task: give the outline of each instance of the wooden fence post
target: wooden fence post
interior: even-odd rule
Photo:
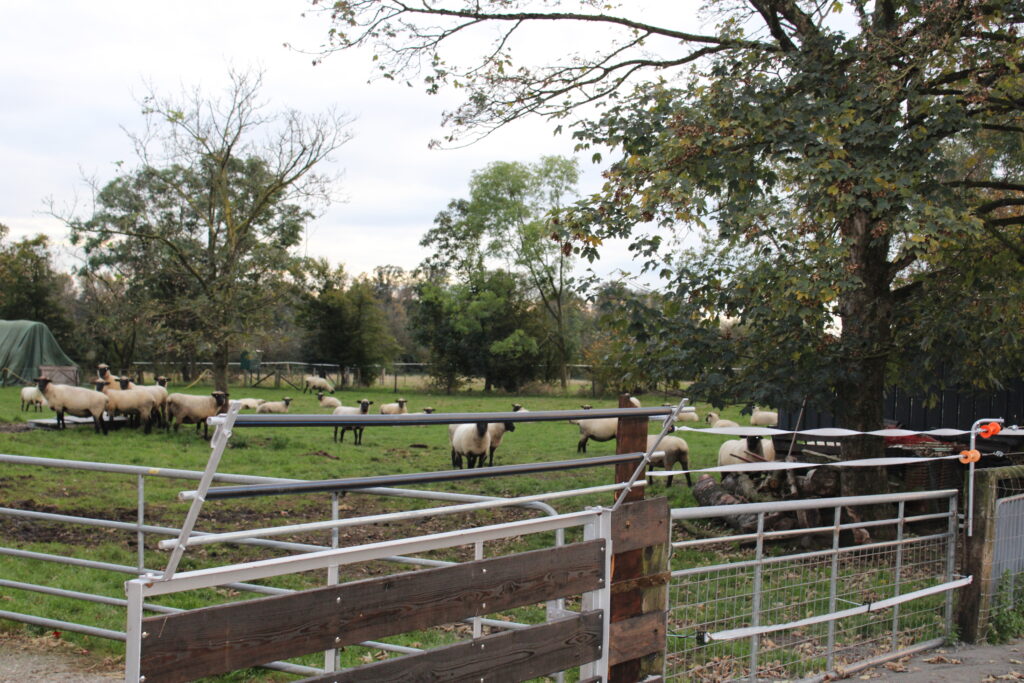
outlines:
[[[609,683],[623,683],[661,677],[664,666],[668,570],[669,514],[667,500],[663,498],[644,502],[644,488],[637,487],[627,495],[626,501],[613,518],[613,566],[609,647],[610,663],[608,677]],[[643,452],[647,449],[648,417],[618,418],[617,453]],[[636,467],[636,463],[616,464],[616,484],[628,481]],[[619,408],[632,407],[627,393],[619,398]]]

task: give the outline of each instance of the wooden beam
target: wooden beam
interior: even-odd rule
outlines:
[[[610,624],[609,664],[613,666],[654,653],[662,653],[666,639],[667,612],[661,611],[647,613],[640,616]]]
[[[602,585],[604,541],[600,539],[583,543],[337,585],[280,596],[252,600],[143,619],[141,670],[148,683],[156,681],[183,681],[437,625],[594,590]]]
[[[617,424],[616,447],[616,454],[624,454],[646,451],[649,420],[645,417],[634,418],[620,417]],[[629,481],[637,466],[636,462],[616,464],[615,483],[623,483]],[[643,487],[635,487],[627,494],[626,501],[642,500],[644,496]],[[630,397],[627,392],[619,396],[619,408],[630,408],[635,406],[629,401]],[[616,492],[616,497],[620,494]]]
[[[645,501],[641,503],[624,504],[613,517],[612,529],[613,551],[619,553],[669,542],[670,509],[667,499],[662,497]]]
[[[369,681],[433,681],[437,680],[466,681],[521,681],[568,669],[600,658],[602,612],[597,610],[521,630],[509,631],[412,655],[408,655],[351,669],[302,680],[297,683],[343,683]]]

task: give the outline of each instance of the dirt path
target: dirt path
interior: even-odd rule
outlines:
[[[0,683],[109,683],[123,679],[123,662],[103,660],[63,640],[43,637],[33,638],[0,633]]]

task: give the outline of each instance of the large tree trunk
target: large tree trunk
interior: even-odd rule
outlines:
[[[214,387],[215,391],[220,391],[228,393],[228,373],[229,351],[229,344],[226,342],[220,342],[215,346],[213,361],[213,371]]]
[[[837,405],[836,413],[841,427],[861,431],[869,431],[883,428],[883,397],[886,384],[886,361],[891,341],[894,310],[891,265],[888,260],[889,240],[874,234],[873,225],[863,214],[857,214],[843,223],[843,233],[850,246],[848,270],[862,281],[862,286],[844,295],[840,302],[842,325],[842,344],[849,360],[844,370],[844,380],[838,384],[836,393]],[[842,471],[841,495],[859,495],[884,492],[888,489],[886,477],[873,468],[849,468]],[[882,438],[865,436],[845,439],[841,453],[844,460],[882,457],[885,451]]]

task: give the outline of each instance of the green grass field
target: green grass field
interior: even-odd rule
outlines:
[[[309,480],[442,470],[451,468],[446,425],[423,427],[384,427],[365,430],[362,446],[332,442],[332,427],[237,428],[218,471]],[[116,430],[105,436],[95,434],[90,424],[59,432],[41,429],[18,432],[16,423],[38,417],[37,413],[19,412],[18,388],[0,388],[0,453],[202,471],[211,449],[188,424],[175,433]],[[135,522],[137,482],[135,476],[0,464],[0,506]],[[135,564],[135,534],[122,531],[15,519],[5,515],[0,517],[2,545],[131,565]],[[197,527],[202,530],[229,530],[322,520],[330,517],[329,494],[307,494],[207,502]],[[564,422],[523,423],[506,435],[495,457],[495,465],[576,459],[577,426]],[[508,497],[613,483],[612,467],[530,476],[491,478],[434,485],[436,489]],[[9,580],[35,582],[123,598],[123,583],[130,575],[66,567],[0,556],[0,575]],[[576,408],[582,401],[575,397],[485,395],[473,392],[453,396],[406,392],[410,413],[431,405],[438,412],[504,412],[516,401],[532,411]],[[93,624],[117,630],[124,628],[122,611],[15,589],[0,588],[4,609]],[[502,510],[342,530],[342,546],[520,518],[531,513]],[[179,527],[189,507],[176,494],[195,487],[189,482],[151,477],[145,478],[146,523]],[[267,552],[215,544],[187,550],[182,570],[264,556]],[[427,507],[431,503],[351,494],[342,499],[342,516],[358,516],[394,510]],[[691,468],[714,465],[721,436],[683,434],[691,450]],[[389,390],[342,390],[334,395],[350,406],[364,396],[373,400],[375,408],[398,397]],[[552,502],[563,513],[613,501],[610,493]],[[121,643],[71,634],[62,634],[101,654],[119,654]],[[311,395],[288,391],[294,399],[290,413],[329,414]],[[182,607],[235,598],[227,590],[178,597]],[[682,476],[666,493],[673,507],[695,504]],[[253,397],[278,400],[287,394],[281,390],[232,388],[232,398]],[[157,536],[146,539],[146,567],[162,569],[168,556],[155,548]],[[296,576],[275,583],[289,588],[323,584],[323,577]],[[616,443],[589,443],[588,455],[613,454]],[[356,578],[384,570],[370,566],[349,568],[344,577]],[[434,643],[435,634],[409,634],[401,643]],[[373,654],[350,647],[345,654],[351,664]],[[648,407],[672,400],[655,394],[640,397]],[[596,408],[616,406],[616,399],[585,399]],[[323,533],[293,540],[326,544],[328,537]],[[743,424],[736,407],[718,412]],[[663,478],[655,481],[653,495],[664,495]],[[22,625],[4,620],[0,628],[21,629]],[[195,387],[190,393],[207,393],[210,387]],[[702,417],[709,406],[697,405]]]

